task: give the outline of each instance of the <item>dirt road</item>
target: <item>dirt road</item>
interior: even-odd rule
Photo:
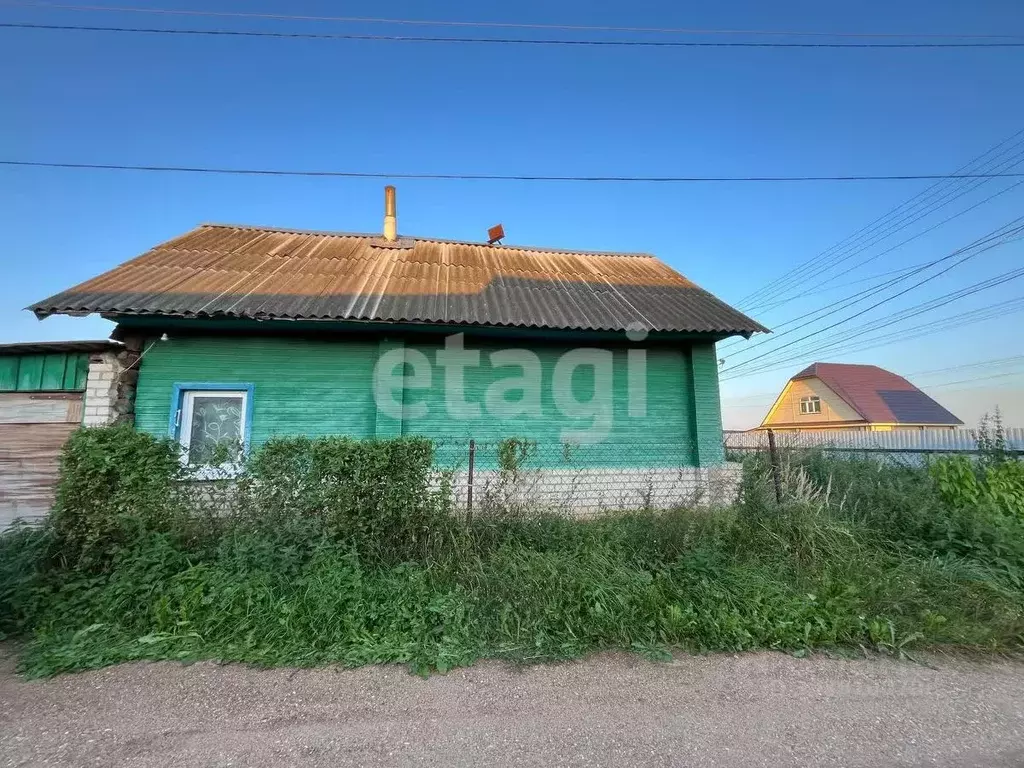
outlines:
[[[251,766],[533,765],[540,766],[1024,766],[1024,663],[939,660],[938,669],[884,660],[795,659],[779,654],[685,657],[663,665],[624,655],[607,655],[576,663],[519,669],[492,662],[423,681],[396,667],[352,670],[257,670],[239,666],[135,664],[30,683],[15,677],[9,648],[0,660],[0,765]]]

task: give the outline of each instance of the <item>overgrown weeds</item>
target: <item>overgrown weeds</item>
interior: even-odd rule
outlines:
[[[749,458],[740,503],[716,512],[683,509],[620,513],[582,521],[515,510],[479,516],[469,526],[452,513],[432,477],[430,443],[413,439],[363,443],[343,439],[274,441],[254,456],[244,480],[226,487],[185,481],[170,445],[115,428],[79,432],[66,449],[58,505],[47,526],[0,535],[0,632],[26,638],[23,670],[41,676],[133,659],[213,658],[269,665],[404,663],[421,672],[471,663],[482,656],[530,660],[569,658],[603,648],[626,648],[656,656],[675,646],[700,651],[776,648],[798,653],[815,648],[871,648],[897,654],[940,643],[979,649],[1010,649],[1024,646],[1024,528],[1014,459],[974,463],[945,458],[924,467],[801,452],[787,458],[784,504],[777,505],[760,458]]]

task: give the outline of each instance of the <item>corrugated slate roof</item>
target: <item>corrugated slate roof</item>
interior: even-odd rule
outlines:
[[[387,244],[378,235],[300,231],[243,226],[205,224],[101,275],[29,307],[38,315],[88,313],[272,319],[362,320],[617,331],[638,325],[651,330],[747,335],[768,330],[708,293],[651,255],[579,252],[406,237]]]
[[[903,377],[876,366],[869,365],[826,363],[814,363],[794,376],[792,380],[819,378],[869,423],[893,423],[951,425],[963,425],[962,421]]]

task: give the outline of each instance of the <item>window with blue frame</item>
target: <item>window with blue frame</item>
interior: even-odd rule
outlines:
[[[174,387],[170,431],[181,447],[182,462],[188,466],[230,469],[238,464],[247,450],[249,443],[254,386],[250,384],[206,383],[176,383]]]

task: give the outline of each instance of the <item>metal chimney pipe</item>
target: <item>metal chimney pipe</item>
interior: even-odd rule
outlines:
[[[385,211],[383,237],[384,241],[393,242],[397,240],[396,196],[396,190],[394,186],[389,185],[385,187]]]

